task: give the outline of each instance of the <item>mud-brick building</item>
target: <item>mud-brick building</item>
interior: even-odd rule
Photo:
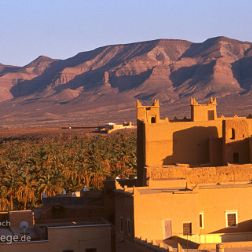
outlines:
[[[180,120],[161,119],[159,101],[155,101],[152,106],[143,106],[138,100],[137,105],[137,153],[138,185],[134,187],[118,187],[116,191],[115,207],[116,211],[116,244],[121,244],[131,238],[136,238],[156,244],[165,244],[171,247],[175,247],[180,243],[184,249],[188,246],[204,250],[213,249],[217,243],[224,243],[225,248],[238,247],[238,251],[243,251],[241,247],[252,247],[252,142],[251,138],[252,132],[252,119],[244,117],[218,117],[216,108],[217,103],[215,98],[211,98],[207,104],[199,104],[194,97],[191,101],[191,118]]]
[[[150,241],[156,244],[173,242],[180,239],[189,240],[201,247],[211,244],[214,248],[216,243],[229,242],[250,242],[250,247],[252,244],[252,213],[251,215],[252,203],[250,200],[252,193],[252,185],[247,183],[227,184],[217,184],[199,185],[196,187],[188,187],[185,180],[171,180],[170,187],[167,182],[165,188],[157,186],[127,188],[117,191],[116,208],[117,238],[117,242],[121,242],[130,237],[135,237]]]
[[[151,171],[152,168],[160,168],[172,165],[181,164],[186,164],[189,166],[216,166],[225,165],[229,163],[241,164],[252,163],[252,119],[237,116],[231,117],[218,117],[216,107],[217,105],[216,98],[211,98],[207,104],[199,104],[194,97],[191,100],[191,119],[176,120],[160,119],[160,108],[159,101],[155,101],[152,106],[143,106],[139,100],[137,103],[137,133],[138,137],[137,148],[138,172],[138,177],[141,185],[146,185],[146,172]]]

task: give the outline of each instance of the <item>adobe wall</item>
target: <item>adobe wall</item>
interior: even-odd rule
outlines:
[[[166,238],[165,226],[166,221],[171,221],[172,236],[183,236],[183,223],[192,222],[192,233],[194,236],[210,234],[215,234],[223,241],[228,241],[232,240],[231,233],[251,232],[252,223],[251,216],[252,202],[250,199],[252,192],[252,185],[226,186],[217,186],[201,187],[190,192],[177,191],[171,192],[163,190],[152,190],[144,188],[136,188],[133,196],[134,200],[135,232],[135,236],[150,240],[162,240]],[[226,228],[226,213],[232,211],[237,211],[237,219],[239,226]],[[199,213],[203,213],[203,228],[200,228],[199,217]]]
[[[182,228],[183,222],[190,222],[197,223],[197,225],[192,225],[193,233],[199,233],[198,222],[199,207],[198,204],[198,193],[182,193],[178,194],[166,193],[147,193],[141,192],[140,187],[138,191],[134,195],[134,207],[135,223],[135,236],[143,239],[147,238],[151,240],[162,240],[168,238],[165,229],[166,221],[171,221],[172,225],[172,236],[182,235],[183,231]],[[186,211],[183,209],[188,209]]]
[[[213,139],[209,139],[209,160],[212,166],[217,165],[219,165],[217,166],[223,165],[223,142],[222,138],[217,138],[215,139],[211,138]]]
[[[211,121],[191,122],[193,121],[177,122],[160,121],[159,123],[151,124],[144,124],[140,130],[142,135],[139,135],[139,139],[144,137],[145,146],[144,153],[145,151],[146,166],[159,166],[180,163],[184,163],[194,165],[205,164],[209,163],[218,165],[222,163],[233,163],[233,153],[235,152],[239,153],[239,163],[250,163],[252,159],[250,157],[252,151],[249,144],[249,139],[252,134],[252,120],[235,118],[233,119],[220,119]],[[230,132],[233,128],[235,131],[235,139],[231,139]],[[140,148],[144,148],[143,146],[139,147]]]
[[[199,189],[199,203],[200,207],[199,211],[204,213],[204,229],[200,229],[200,234],[217,233],[227,233],[252,232],[252,221],[251,217],[252,201],[250,200],[252,193],[252,185],[245,185],[240,187],[231,186],[226,188],[218,188],[218,186],[212,188],[207,186]],[[226,213],[232,211],[237,211],[237,220],[239,224],[238,227],[226,228]]]
[[[251,135],[248,119],[244,119],[234,118],[235,119],[224,120],[223,123],[223,159],[224,163],[250,163],[250,158],[249,151],[250,153],[249,144],[249,138]]]
[[[9,214],[9,220],[11,224],[11,228],[18,228],[20,227],[20,223],[25,220],[28,224],[31,229],[34,225],[34,215],[32,211],[30,210],[23,210],[21,211],[10,211]]]
[[[248,124],[249,131],[250,135],[249,144],[249,151],[250,161],[252,164],[252,119],[251,118],[247,120]]]
[[[137,173],[137,177],[140,185],[142,185],[146,184],[146,171],[144,167],[145,167],[146,151],[146,145],[145,140],[146,142],[145,133],[145,125],[142,121],[138,120],[137,123],[137,168],[138,166]]]
[[[91,226],[93,225],[85,227],[67,228],[49,228],[48,236],[50,240],[54,245],[54,250],[52,246],[52,251],[56,251],[60,247],[67,249],[71,249],[75,251],[82,251],[88,248],[95,248],[99,251],[110,252],[111,250],[111,225],[97,226]]]
[[[193,166],[207,165],[212,166],[217,166],[224,165],[228,163],[237,163],[241,164],[252,163],[252,145],[251,141],[252,131],[252,120],[244,117],[217,117],[216,107],[217,103],[215,98],[210,98],[209,102],[205,104],[199,104],[195,98],[191,98],[191,121],[185,120],[178,120],[170,121],[167,119],[160,119],[160,108],[159,103],[156,99],[152,106],[144,106],[137,100],[137,118],[138,122],[137,137],[137,152],[139,185],[146,185],[146,171],[145,167],[161,167],[165,165],[186,164]]]
[[[8,244],[0,244],[0,251],[9,252],[32,252],[59,251],[72,250],[78,252],[85,251],[86,248],[97,248],[97,251],[111,252],[111,225],[104,226],[84,227],[62,227],[48,228],[48,241],[24,242]]]
[[[147,176],[153,179],[176,178],[185,178],[190,184],[216,183],[233,182],[252,181],[252,164],[245,164],[243,165],[231,165],[227,166],[207,167],[203,167],[191,168],[180,166],[171,166],[163,168],[154,168],[148,169],[148,174]]]
[[[222,137],[222,120],[214,120],[216,121],[198,122],[162,122],[154,124],[145,124],[145,147],[146,165],[153,166],[159,166],[178,163],[182,163],[195,164],[193,165],[210,163],[211,159],[217,162],[221,162],[220,157],[216,156],[214,157],[215,150],[219,144],[219,143],[213,141],[210,149],[209,139],[217,139]]]
[[[252,137],[250,137],[249,142],[249,146],[250,154],[249,152],[250,158],[250,162],[252,162]]]
[[[119,243],[125,240],[130,238],[135,237],[134,230],[134,223],[135,219],[134,214],[134,205],[132,196],[130,193],[118,192],[116,193],[115,202],[115,223],[116,231],[115,229],[116,237],[116,243]],[[130,231],[128,228],[128,220],[130,224]]]
[[[249,129],[250,135],[252,135],[252,118],[247,118],[248,127]]]
[[[119,243],[117,245],[116,251],[119,252],[131,252],[129,251],[136,252],[165,252],[169,251],[167,249],[158,247],[159,246],[152,245],[145,241],[140,241],[128,240],[123,241],[125,242]]]
[[[213,120],[217,118],[216,105],[217,104],[199,104],[195,105],[191,105],[191,112],[192,120],[195,121],[204,121]]]

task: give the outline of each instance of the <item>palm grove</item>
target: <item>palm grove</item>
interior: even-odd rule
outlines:
[[[47,137],[32,139],[28,138],[16,140],[3,140],[0,144],[0,210],[7,210],[33,208],[39,206],[43,195],[52,196],[62,193],[63,191],[70,192],[80,190],[85,186],[94,190],[101,189],[103,185],[103,180],[107,177],[130,177],[135,175],[136,161],[136,139],[135,132],[125,132],[103,136],[99,135],[93,136],[59,136],[51,138]]]

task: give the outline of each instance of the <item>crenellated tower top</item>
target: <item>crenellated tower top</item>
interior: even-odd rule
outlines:
[[[211,97],[207,103],[203,104],[199,104],[196,98],[191,98],[190,102],[191,108],[191,120],[194,121],[203,121],[216,120],[217,118],[217,111],[216,106],[217,108],[217,102],[216,97]]]
[[[160,104],[159,100],[155,99],[152,105],[150,106],[145,106],[141,103],[142,102],[138,100],[136,101],[137,113],[137,120],[143,121],[149,123],[155,123],[159,121],[160,119]]]

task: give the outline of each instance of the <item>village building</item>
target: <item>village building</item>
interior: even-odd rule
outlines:
[[[106,124],[101,126],[98,126],[95,131],[99,133],[104,133],[109,134],[115,131],[130,129],[133,129],[137,127],[133,125],[132,122],[123,122],[123,124],[118,124],[111,122],[110,122]]]
[[[191,119],[161,119],[159,101],[155,100],[152,106],[145,106],[137,100],[137,178],[133,179],[104,180],[104,190],[99,192],[84,190],[73,195],[62,195],[55,197],[44,198],[42,209],[19,211],[12,211],[0,214],[0,237],[8,237],[28,235],[31,239],[28,241],[0,242],[0,252],[25,251],[94,252],[155,252],[179,251],[192,249],[188,251],[247,251],[252,248],[252,186],[252,119],[238,116],[230,117],[218,116],[216,107],[218,102],[212,97],[207,104],[199,104],[194,97],[191,101]]]
[[[43,252],[47,251],[60,252],[97,252],[102,251],[107,252],[111,252],[111,224],[105,220],[100,218],[89,218],[85,220],[72,217],[73,218],[58,218],[48,219],[37,223],[34,217],[34,212],[30,210],[25,210],[21,211],[11,211],[7,213],[1,213],[0,218],[1,222],[3,221],[10,224],[0,228],[0,252],[17,252],[15,251],[23,252]]]
[[[241,247],[252,247],[252,216],[251,212],[252,206],[250,199],[252,195],[252,142],[251,138],[252,132],[252,120],[244,117],[218,117],[216,108],[217,102],[215,98],[211,98],[207,104],[199,104],[194,97],[191,101],[191,119],[161,119],[159,101],[155,100],[152,106],[144,106],[137,100],[137,154],[138,184],[134,187],[130,187],[117,185],[116,196],[116,242],[121,251],[126,251],[121,244],[129,244],[129,237],[165,246],[172,250],[179,246],[200,249],[215,249],[216,245],[222,243],[225,248],[238,247],[238,251],[242,251]]]
[[[230,117],[218,117],[216,107],[217,105],[216,98],[211,98],[207,104],[199,104],[194,97],[191,100],[191,119],[187,119],[177,120],[161,119],[159,101],[155,101],[152,106],[143,106],[138,100],[137,105],[137,131],[138,137],[137,148],[138,175],[141,185],[146,185],[146,179],[153,168],[162,168],[172,165],[186,164],[191,167],[208,166],[218,166],[225,165],[229,163],[236,164],[243,164],[252,163],[252,119],[238,116]]]

